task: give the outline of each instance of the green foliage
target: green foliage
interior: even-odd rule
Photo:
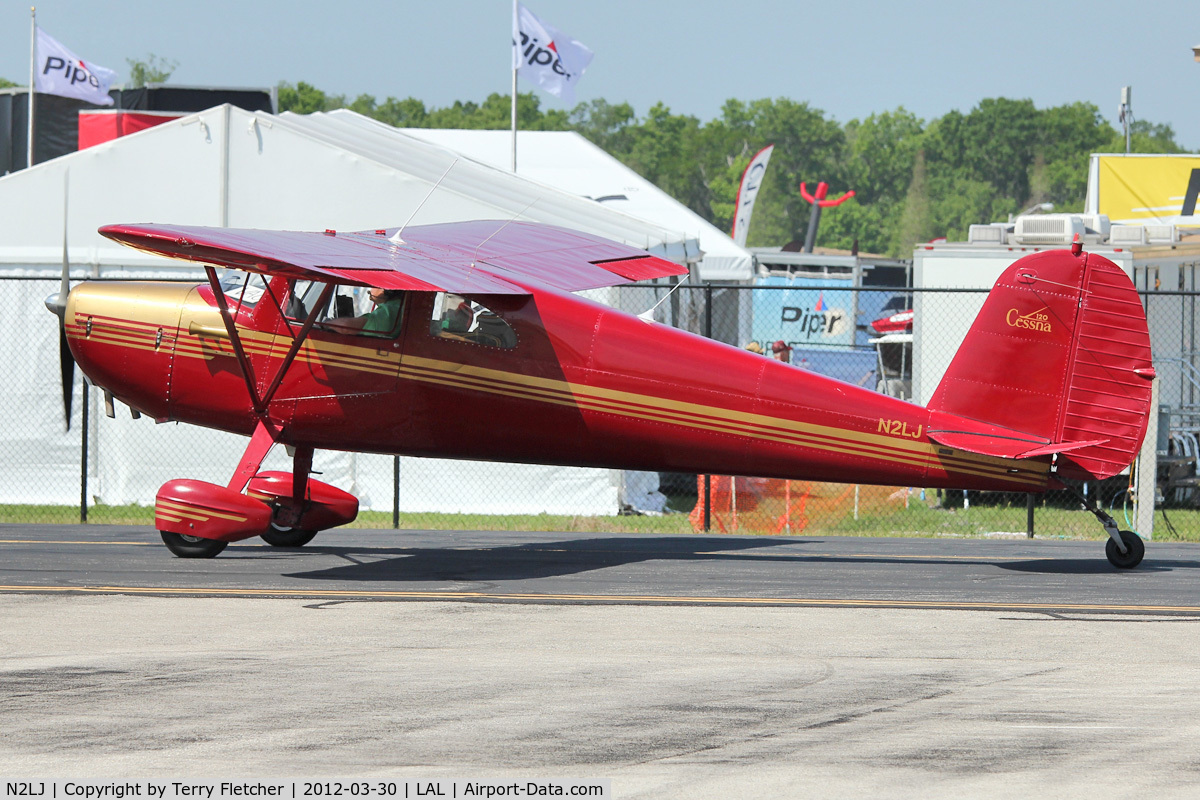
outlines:
[[[911,253],[917,243],[928,241],[936,236],[932,214],[932,204],[929,195],[927,168],[923,149],[915,153],[913,168],[897,222],[897,229],[887,252],[892,255],[900,256]]]
[[[352,110],[396,127],[426,127],[429,115],[424,103],[414,98],[399,100],[391,96],[382,104],[377,104],[374,97],[367,95],[361,95],[347,107]]]
[[[963,179],[990,185],[998,195],[1015,198],[1027,198],[1029,185],[1027,165],[1032,161],[1038,140],[1037,112],[1030,100],[1014,101],[1001,98],[985,100],[967,115],[952,111],[933,124],[927,133],[925,150],[931,178],[952,182]]]
[[[798,190],[803,181],[812,193],[825,180],[833,197],[853,188],[857,197],[822,213],[817,245],[909,257],[914,245],[938,237],[964,239],[970,224],[1001,220],[1035,203],[1051,201],[1060,212],[1083,209],[1089,153],[1124,152],[1124,139],[1092,104],[1079,102],[1039,110],[1029,99],[988,98],[966,113],[952,111],[927,123],[902,107],[841,124],[807,103],[788,99],[726,100],[719,117],[706,123],[658,103],[640,120],[629,103],[613,104],[599,98],[569,111],[542,109],[535,93],[518,94],[518,124],[521,130],[575,130],[722,230],[730,231],[742,175],[753,155],[768,144],[776,144],[757,199],[748,245],[777,246],[804,240],[812,208]],[[311,114],[344,106],[397,127],[507,129],[510,125],[510,96],[493,94],[481,103],[458,101],[444,108],[430,108],[417,98],[378,100],[363,94],[350,103],[303,83],[279,85],[279,109]],[[1140,153],[1183,153],[1170,126],[1137,120],[1132,129],[1132,151]]]
[[[282,81],[277,87],[278,112],[290,111],[299,114],[308,114],[333,110],[345,106],[345,97],[340,95],[328,95],[323,91],[301,80],[294,86]],[[363,94],[355,102],[369,103],[373,108],[375,100]]]
[[[1175,141],[1173,128],[1168,124],[1156,124],[1141,120],[1135,120],[1131,127],[1131,153],[1181,153],[1188,152]],[[1125,143],[1123,131],[1111,129],[1111,136],[1101,152],[1118,153],[1125,153]]]
[[[612,105],[601,99],[585,104],[580,104],[570,113],[569,126],[607,152],[627,152],[631,145],[632,131],[636,124],[636,116],[632,107],[627,103]]]
[[[146,60],[126,59],[130,72],[130,85],[134,88],[139,88],[151,84],[165,83],[179,66],[178,62],[160,57],[152,53],[147,56]]]
[[[721,117],[705,126],[701,133],[707,151],[699,155],[710,176],[711,214],[701,214],[725,231],[731,228],[738,188],[745,168],[754,154],[767,145],[776,144],[760,190],[748,239],[749,246],[780,245],[804,237],[811,209],[799,194],[799,183],[806,180],[812,192],[819,181],[826,180],[834,193],[846,189],[842,155],[847,137],[838,124],[807,104],[781,98],[776,100],[764,99],[746,103],[730,99],[723,107]]]
[[[701,216],[711,221],[712,216],[706,166],[702,155],[701,124],[695,117],[672,114],[664,104],[658,103],[650,109],[645,121],[631,130],[629,149],[619,159]]]
[[[846,183],[856,191],[856,199],[829,215],[830,225],[825,228],[824,240],[857,240],[862,252],[891,253],[897,249],[896,243],[919,159],[923,161],[922,140],[923,132],[922,121],[901,107],[894,111],[871,116],[861,122],[853,120],[845,126],[847,140]]]
[[[18,84],[10,81],[0,76],[0,89],[7,88],[11,88],[21,86],[24,84]]]
[[[481,104],[456,101],[452,106],[431,111],[422,127],[439,128],[482,129],[502,130],[511,128],[511,96],[493,93]],[[517,117],[519,130],[565,130],[569,128],[567,112],[559,110],[541,111],[539,99],[533,93],[517,94]]]

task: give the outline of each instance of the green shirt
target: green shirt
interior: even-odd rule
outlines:
[[[402,298],[394,298],[378,305],[366,315],[362,329],[363,333],[374,333],[378,335],[389,335],[397,329],[402,305]]]

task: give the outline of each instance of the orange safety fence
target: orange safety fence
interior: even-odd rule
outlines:
[[[810,519],[821,521],[822,526],[835,525],[847,516],[873,514],[885,508],[891,510],[906,505],[909,493],[905,488],[760,478],[717,476],[710,477],[712,496],[710,515],[710,529],[727,533],[744,532],[788,535],[801,532],[809,527]],[[705,499],[704,476],[699,475],[698,480],[698,502],[688,516],[694,531],[704,530]]]

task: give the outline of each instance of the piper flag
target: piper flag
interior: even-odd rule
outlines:
[[[513,26],[513,68],[521,75],[534,80],[544,91],[559,97],[569,104],[574,104],[574,89],[593,57],[593,52],[576,39],[543,22],[523,5],[517,2]]]
[[[38,27],[36,33],[34,91],[83,100],[99,105],[112,105],[114,101],[108,94],[109,87],[116,75],[114,71],[93,63],[86,63],[72,52]]]
[[[764,148],[755,155],[744,173],[737,197],[732,237],[738,246],[745,247],[753,206],[774,146],[773,144]]]

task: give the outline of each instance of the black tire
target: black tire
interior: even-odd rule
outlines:
[[[223,551],[227,547],[227,542],[164,531],[159,532],[168,549],[176,556],[182,558],[213,558]]]
[[[298,548],[308,544],[320,531],[295,528],[283,528],[272,523],[268,529],[269,530],[260,536],[269,544],[276,547],[291,548]]]
[[[1121,530],[1120,535],[1127,549],[1126,553],[1122,554],[1110,536],[1106,546],[1106,555],[1111,564],[1120,569],[1131,569],[1139,565],[1143,559],[1145,551],[1144,541],[1135,532]]]

